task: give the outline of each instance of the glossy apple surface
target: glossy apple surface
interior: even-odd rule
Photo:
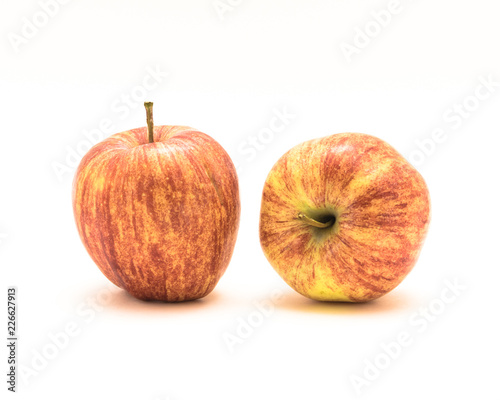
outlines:
[[[267,177],[263,191],[260,221],[260,238],[262,248],[268,260],[281,277],[296,291],[312,299],[327,301],[362,302],[375,299],[394,289],[407,275],[415,265],[427,233],[430,217],[430,202],[428,189],[421,175],[394,148],[376,137],[357,133],[343,133],[303,143],[293,148],[280,158]]]
[[[212,291],[228,266],[235,244],[239,222],[240,206],[237,175],[230,157],[216,141],[207,135],[193,129],[181,126],[155,126],[153,136],[154,142],[148,143],[148,131],[146,127],[116,134],[93,147],[82,160],[75,177],[73,187],[73,210],[79,234],[90,256],[109,280],[139,299],[175,302],[202,298]]]

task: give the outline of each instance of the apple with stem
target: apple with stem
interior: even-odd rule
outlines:
[[[268,260],[281,277],[300,294],[313,299],[325,301],[363,302],[375,299],[394,289],[407,275],[416,263],[427,233],[430,219],[430,202],[428,189],[422,176],[392,147],[382,140],[372,136],[358,133],[343,133],[305,142],[293,148],[281,157],[269,173],[263,189],[260,219],[260,239],[262,248]]]
[[[147,126],[116,134],[95,145],[83,158],[77,170],[73,185],[73,208],[78,232],[87,251],[104,275],[113,283],[139,299],[175,302],[202,298],[213,290],[229,264],[235,243],[239,224],[240,208],[238,181],[234,165],[222,146],[209,136],[187,126],[153,126],[152,103],[146,102]]]

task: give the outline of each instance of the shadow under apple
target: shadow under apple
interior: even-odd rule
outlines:
[[[146,301],[137,299],[124,290],[114,290],[110,296],[109,304],[105,306],[111,310],[122,312],[131,313],[150,314],[154,313],[163,314],[184,314],[184,313],[197,311],[204,308],[211,307],[216,303],[220,301],[223,297],[215,290],[204,297],[199,299],[181,302],[172,302],[170,303],[158,301]]]
[[[352,315],[363,315],[399,312],[409,309],[414,302],[412,297],[407,293],[401,290],[388,293],[382,297],[368,302],[360,303],[338,302],[323,302],[307,298],[293,291],[287,291],[276,304],[276,308],[290,311],[323,314]]]

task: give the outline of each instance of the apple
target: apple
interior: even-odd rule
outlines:
[[[373,136],[357,133],[342,133],[302,143],[285,153],[273,167],[265,182],[262,198],[259,230],[262,249],[269,262],[288,285],[301,294],[312,299],[324,301],[363,302],[378,298],[395,288],[407,275],[416,263],[428,230],[430,218],[430,202],[428,189],[422,176],[389,144]]]
[[[116,134],[95,145],[82,159],[75,176],[73,186],[73,208],[78,232],[87,251],[104,275],[113,283],[138,299],[176,302],[202,298],[213,290],[229,264],[235,243],[239,224],[240,208],[238,181],[234,165],[222,146],[206,134],[185,126],[153,126],[152,103],[146,102],[147,126]]]

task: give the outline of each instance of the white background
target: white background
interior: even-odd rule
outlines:
[[[19,360],[33,375],[18,375],[18,398],[223,399],[345,399],[358,397],[353,375],[368,381],[360,390],[364,398],[491,398],[498,393],[498,302],[500,221],[498,179],[499,167],[500,101],[499,2],[494,0],[401,1],[389,23],[378,32],[374,13],[388,8],[389,1],[306,1],[222,0],[231,8],[219,14],[211,1],[158,1],[106,0],[69,1],[44,19],[38,1],[1,0],[0,73],[1,159],[0,233],[1,283],[18,286]],[[77,234],[71,209],[72,153],[87,148],[85,132],[112,125],[106,135],[145,125],[143,79],[154,87],[147,90],[147,99],[155,102],[155,124],[187,124],[207,133],[222,144],[239,167],[242,211],[238,240],[230,266],[213,293],[199,301],[175,305],[139,302],[109,283],[88,256]],[[261,190],[269,169],[286,150],[303,141],[345,131],[364,132],[385,139],[415,164],[428,183],[432,200],[431,228],[419,262],[403,283],[387,296],[368,304],[322,304],[303,298],[287,286],[271,268],[259,247],[258,226]],[[289,111],[294,116],[281,132],[277,132],[250,155],[250,141],[268,127],[276,109]],[[370,29],[371,36],[349,61],[342,50],[342,43],[352,45],[363,29]],[[382,347],[394,341],[405,331],[412,342],[388,359]],[[255,326],[235,346],[228,346],[224,338],[238,333],[249,319]],[[78,332],[54,350],[50,335],[61,335],[68,323]],[[464,287],[447,305],[442,302],[442,291],[453,281]],[[39,26],[33,36],[14,46],[26,23],[34,20]],[[485,79],[498,83],[479,92],[482,100],[470,98]],[[154,83],[148,76],[153,68],[169,73]],[[469,111],[458,119],[452,108],[465,102]],[[445,133],[440,143],[429,143],[436,128]],[[265,303],[271,311],[264,316],[255,302]],[[365,366],[372,363],[382,366],[370,375]],[[123,109],[123,95],[132,96],[133,103]],[[2,371],[6,371],[6,347],[2,345]],[[281,297],[268,306],[275,290]],[[429,323],[421,313],[430,308]],[[423,140],[428,153],[418,149]]]

